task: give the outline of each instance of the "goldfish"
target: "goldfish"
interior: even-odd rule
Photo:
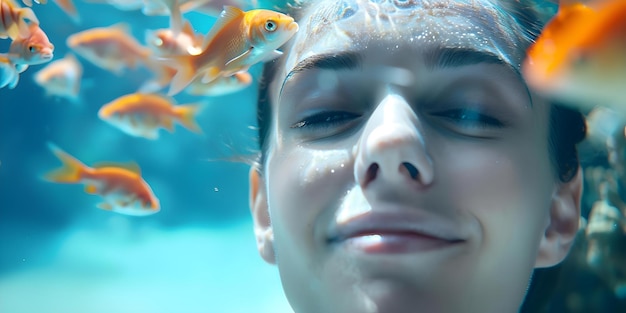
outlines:
[[[128,134],[134,136],[153,140],[158,139],[158,130],[162,127],[173,133],[174,128],[174,121],[178,122],[187,129],[200,134],[201,130],[195,120],[196,115],[200,112],[201,105],[197,104],[176,105],[175,100],[171,98],[155,93],[133,93],[122,96],[102,106],[98,113],[99,118],[107,122]]]
[[[127,11],[135,10],[140,9],[144,6],[144,0],[84,0],[85,2],[94,3],[98,3],[109,4],[116,8],[120,10]]]
[[[182,12],[186,12],[191,11],[199,12],[211,16],[219,16],[224,6],[232,6],[236,7],[241,8],[245,6],[257,7],[259,2],[255,0],[249,1],[251,0],[195,0],[193,1],[184,1],[180,7]]]
[[[522,65],[522,74],[531,88],[548,96],[584,109],[589,109],[598,104],[611,107],[626,115],[626,20],[626,0],[611,0],[585,4],[575,1],[561,1],[556,16],[548,22],[534,44],[529,48],[527,56]]]
[[[196,78],[202,74],[202,82],[207,83],[221,76],[229,76],[235,73],[246,71],[254,64],[271,60],[281,56],[282,52],[276,50],[292,37],[298,31],[298,25],[293,18],[281,13],[272,10],[258,9],[246,11],[230,6],[225,6],[221,14],[206,36],[201,53],[197,55],[181,55],[161,59],[169,62],[177,71],[171,82],[168,95],[172,96],[180,92]]]
[[[32,9],[28,8],[23,8],[12,0],[0,0],[0,39],[10,38],[13,40],[19,37],[27,37],[30,32],[28,27],[29,23],[34,23],[39,24],[39,21]]]
[[[145,62],[151,56],[151,51],[147,48],[143,46],[133,37],[129,35],[130,31],[128,24],[122,22],[106,27],[98,27],[89,29],[70,35],[67,39],[67,45],[77,54],[103,69],[111,71],[120,76],[126,67],[136,68],[139,63]]]
[[[145,42],[155,53],[162,56],[187,54],[194,55],[201,53],[202,37],[194,33],[193,29],[189,21],[185,21],[182,31],[178,36],[175,36],[173,31],[170,28],[154,30],[146,30],[145,35]]]
[[[185,90],[189,95],[208,96],[220,96],[237,92],[249,86],[252,82],[252,75],[248,72],[238,72],[231,76],[222,76],[208,83],[203,83],[201,77],[196,78]]]
[[[80,22],[80,17],[76,8],[72,0],[53,0],[61,9],[65,13],[72,18],[72,20],[76,23]],[[32,0],[21,0],[27,7],[32,7],[33,3]],[[43,4],[47,4],[47,0],[35,0],[35,3],[45,5]]]
[[[25,37],[19,37],[12,41],[7,56],[14,64],[21,64],[34,65],[48,62],[53,59],[54,45],[49,40],[45,32],[38,25],[34,23],[29,25],[29,36]]]
[[[104,201],[98,204],[98,208],[127,215],[140,216],[150,215],[160,211],[160,203],[150,187],[142,177],[140,168],[135,162],[127,165],[109,163],[93,167],[89,167],[54,144],[48,142],[48,147],[62,163],[62,167],[58,168],[47,173],[43,178],[48,181],[56,183],[77,184],[84,184],[86,193],[102,196]]]
[[[182,13],[180,9],[180,2],[184,0],[144,0],[144,6],[142,12],[146,15],[162,15],[162,12],[166,11],[170,18],[169,27],[173,31],[174,36],[178,36],[182,30],[183,24],[182,17]]]
[[[34,78],[36,84],[44,88],[47,96],[57,96],[65,98],[74,103],[80,102],[80,88],[83,69],[82,66],[75,56],[71,53],[67,53],[64,58],[53,61],[37,72],[35,73]]]

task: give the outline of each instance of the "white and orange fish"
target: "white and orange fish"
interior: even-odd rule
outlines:
[[[26,70],[28,67],[28,65],[13,64],[8,57],[0,55],[0,88],[8,87],[10,89],[14,89],[17,85],[19,81],[19,74]]]
[[[12,41],[10,46],[9,51],[6,55],[14,64],[20,64],[33,65],[42,64],[51,61],[54,55],[54,45],[50,42],[48,37],[44,31],[38,25],[34,23],[29,25],[29,35],[26,37],[19,37]]]
[[[70,35],[67,39],[67,45],[77,54],[99,67],[112,72],[120,76],[126,68],[135,68],[141,63],[145,63],[151,54],[151,50],[143,46],[130,34],[130,30],[128,24],[122,22],[106,27],[98,27],[85,30],[81,32]]]
[[[203,83],[201,77],[196,78],[185,90],[185,92],[191,95],[202,96],[211,96],[213,97],[226,95],[241,91],[253,82],[252,75],[248,72],[238,72],[233,75],[220,77],[208,83]]]
[[[23,8],[18,4],[12,0],[0,0],[0,39],[10,38],[14,40],[19,37],[26,37],[30,34],[28,24],[33,23],[39,24],[39,21],[32,9],[28,8]]]
[[[145,0],[83,0],[84,2],[93,3],[108,4],[120,10],[127,11],[137,10],[143,8]]]
[[[211,16],[215,17],[219,16],[221,12],[225,6],[231,6],[239,8],[254,8],[258,7],[258,1],[254,0],[195,0],[191,1],[184,1],[180,6],[182,12],[187,12],[192,11],[197,12]]]
[[[93,167],[88,166],[50,142],[49,147],[62,163],[62,167],[45,174],[44,179],[50,182],[72,184],[84,184],[87,193],[101,196],[105,200],[96,206],[102,209],[127,215],[140,216],[150,215],[160,211],[160,203],[150,187],[143,179],[139,167],[134,163],[127,165],[109,164]]]
[[[298,31],[298,25],[293,18],[275,11],[262,9],[256,9],[245,12],[235,7],[226,6],[205,38],[202,53],[195,55],[188,55],[174,56],[167,59],[173,67],[177,68],[177,73],[174,77],[170,86],[169,95],[175,95],[181,91],[199,76],[203,75],[202,82],[207,83],[221,76],[229,76],[238,72],[247,71],[252,65],[274,59],[283,53],[276,50],[292,37]]]
[[[128,134],[134,136],[154,140],[159,138],[158,132],[160,128],[164,128],[173,133],[175,121],[191,131],[198,133],[202,132],[195,120],[196,116],[200,111],[202,105],[196,104],[176,105],[175,99],[158,94],[140,93],[134,93],[122,96],[106,104],[99,110],[98,115],[102,120],[107,122]]]
[[[202,52],[201,48],[203,39],[201,35],[195,33],[191,25],[188,20],[186,20],[182,29],[181,33],[175,36],[174,33],[170,28],[154,30],[146,30],[145,35],[145,41],[148,47],[149,47],[154,51],[156,55],[163,56],[180,55],[185,54],[196,55]]]
[[[73,103],[80,103],[80,88],[83,70],[81,64],[73,54],[67,53],[64,58],[53,61],[34,74],[35,83],[45,89],[46,96],[57,96],[67,99]]]
[[[72,0],[53,0],[61,9],[65,13],[76,23],[80,23],[80,17],[76,8]],[[30,0],[22,0],[23,3],[29,7],[32,7],[34,1]],[[47,0],[33,0],[38,4],[43,4],[41,5],[47,4]]]
[[[172,31],[176,37],[181,32],[183,25],[182,13],[180,7],[180,3],[184,0],[144,0],[144,6],[142,10],[144,14],[149,16],[154,15],[162,15],[167,14],[170,18],[169,27]]]
[[[522,67],[523,75],[531,88],[548,96],[584,109],[589,109],[596,105],[608,106],[626,115],[626,1],[622,0],[595,1],[585,5],[577,1],[560,1],[558,13],[546,26],[534,45],[529,49],[527,58]]]

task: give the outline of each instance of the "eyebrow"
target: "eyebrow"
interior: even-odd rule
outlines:
[[[324,69],[337,71],[342,70],[351,70],[360,67],[362,63],[362,57],[360,53],[354,52],[341,52],[339,53],[332,53],[315,55],[305,59],[297,64],[288,74],[283,81],[279,94],[282,94],[282,90],[286,82],[293,76],[306,70],[315,69]]]
[[[528,87],[519,69],[496,54],[490,52],[468,48],[438,47],[430,51],[425,54],[425,59],[427,66],[431,69],[452,68],[480,64],[494,64],[504,66],[514,73],[525,88],[529,98],[530,107],[532,107],[532,98]],[[323,69],[336,71],[343,70],[351,70],[362,66],[362,55],[357,52],[338,52],[332,53],[315,55],[307,58],[298,63],[286,76],[281,86],[279,94],[282,94],[283,88],[288,80],[296,74],[312,69]]]

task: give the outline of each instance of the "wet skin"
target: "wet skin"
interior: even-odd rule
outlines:
[[[533,268],[560,262],[559,257],[547,257],[541,250],[551,225],[551,210],[561,199],[575,198],[576,187],[566,192],[555,178],[548,149],[548,104],[530,93],[516,67],[523,57],[522,41],[503,34],[485,16],[500,20],[503,25],[510,22],[490,11],[490,7],[458,3],[440,10],[436,1],[432,7],[400,12],[382,4],[377,11],[372,3],[359,1],[357,12],[323,27],[316,27],[337,9],[331,1],[321,1],[307,10],[287,57],[270,86],[272,117],[266,156],[259,178],[251,175],[251,203],[262,257],[278,265],[286,295],[296,312],[515,312],[522,302]]]

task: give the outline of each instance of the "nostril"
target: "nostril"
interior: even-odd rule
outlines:
[[[370,165],[365,175],[364,186],[368,184],[376,178],[378,172],[379,166],[377,163],[374,163]]]
[[[416,167],[412,165],[413,164],[407,162],[403,162],[402,165],[403,166],[405,167],[409,174],[412,179],[417,179],[418,173],[419,173]]]

